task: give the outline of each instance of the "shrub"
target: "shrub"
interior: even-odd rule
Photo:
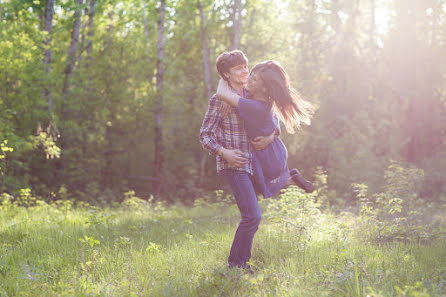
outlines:
[[[320,216],[319,204],[316,203],[314,194],[305,194],[298,188],[294,186],[289,187],[289,188],[282,190],[282,193],[278,199],[266,199],[261,202],[267,204],[267,209],[264,216],[272,222],[285,226],[285,229],[289,228],[301,230],[305,229],[309,230],[315,225],[316,225]]]
[[[433,235],[431,222],[425,222],[426,214],[432,207],[422,200],[418,195],[423,183],[424,174],[423,170],[415,168],[405,168],[395,162],[391,162],[384,175],[386,181],[386,185],[383,192],[371,195],[369,195],[367,185],[363,184],[351,184],[352,188],[355,193],[359,203],[360,209],[360,218],[362,223],[367,227],[369,236],[381,242],[395,240],[406,240],[413,238],[420,240],[429,240]]]

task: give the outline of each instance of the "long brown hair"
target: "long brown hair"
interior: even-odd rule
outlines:
[[[268,102],[272,104],[278,117],[284,124],[288,133],[294,133],[295,129],[298,129],[302,123],[309,125],[311,123],[311,119],[313,112],[313,107],[309,102],[304,100],[292,86],[290,86],[288,75],[282,66],[277,61],[270,60],[257,64],[251,71],[258,74],[262,80],[266,90],[264,95]]]

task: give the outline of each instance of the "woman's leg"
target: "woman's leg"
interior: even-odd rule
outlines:
[[[314,187],[312,183],[304,179],[302,175],[300,173],[296,168],[293,168],[290,172],[290,177],[287,182],[286,185],[287,187],[291,185],[295,185],[303,189],[308,193],[310,193],[314,191]]]

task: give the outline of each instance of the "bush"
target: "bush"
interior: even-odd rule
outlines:
[[[282,193],[278,199],[266,199],[261,201],[261,204],[265,204],[267,205],[264,218],[282,227],[282,231],[286,231],[292,229],[297,230],[301,235],[308,234],[318,223],[320,216],[319,204],[315,203],[315,194],[305,194],[298,188],[294,186],[289,187],[289,188],[282,190]]]
[[[385,172],[386,185],[383,192],[371,195],[368,192],[368,186],[364,184],[351,184],[352,188],[355,193],[359,203],[360,209],[360,217],[362,224],[366,226],[368,231],[368,235],[380,242],[395,240],[404,240],[415,239],[425,241],[432,239],[433,233],[433,222],[427,222],[426,219],[430,216],[425,215],[434,208],[421,199],[418,194],[421,189],[423,182],[424,174],[423,170],[415,168],[405,168],[393,161]]]

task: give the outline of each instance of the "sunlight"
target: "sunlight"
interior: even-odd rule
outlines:
[[[376,30],[378,34],[383,35],[381,34],[386,34],[389,30],[390,29],[390,25],[389,23],[392,12],[389,7],[381,5],[377,5],[376,9],[375,10],[375,18]]]

